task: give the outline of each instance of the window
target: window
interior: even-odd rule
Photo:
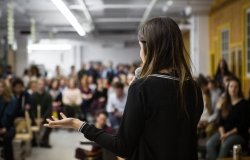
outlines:
[[[229,63],[229,30],[223,30],[221,34],[221,49],[222,57],[227,61],[225,62]]]
[[[246,15],[246,65],[247,75],[250,76],[250,9],[248,9]]]

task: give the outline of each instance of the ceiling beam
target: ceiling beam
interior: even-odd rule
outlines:
[[[124,23],[128,22],[126,23],[135,22],[137,23],[138,21],[138,24],[141,20],[141,18],[97,18],[96,20],[95,18],[95,23],[121,23],[126,22]]]
[[[146,4],[101,4],[99,5],[87,5],[89,10],[89,11],[93,11],[107,9],[145,9],[149,6]],[[196,0],[198,1],[190,1],[189,4],[190,5],[193,7],[198,7],[209,6],[211,3],[211,1],[200,1]],[[174,1],[174,3],[172,7],[184,7],[188,4],[187,1]],[[70,5],[69,8],[73,10],[81,10],[81,7],[78,5],[77,5],[73,4],[75,5]],[[155,8],[162,8],[162,4],[157,4],[156,3]]]

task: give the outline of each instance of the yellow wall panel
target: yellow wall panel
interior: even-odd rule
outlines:
[[[229,30],[229,66],[233,66],[232,52],[237,50],[241,50],[242,52],[241,68],[242,74],[240,78],[243,84],[244,92],[247,93],[250,87],[250,77],[246,77],[246,58],[245,41],[246,37],[245,28],[245,17],[246,11],[250,6],[250,0],[214,0],[211,7],[209,26],[210,57],[214,57],[214,62],[210,64],[210,73],[213,74],[215,73],[215,69],[221,57],[221,32],[224,28]]]

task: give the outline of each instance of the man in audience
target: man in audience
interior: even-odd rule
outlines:
[[[24,88],[24,84],[22,80],[20,78],[16,78],[16,80],[15,78],[12,84],[13,93],[15,98],[16,98],[17,102],[17,117],[24,117],[25,113],[25,110],[30,110],[31,106],[31,99],[30,95],[26,92]]]
[[[70,68],[70,72],[68,77],[70,78],[77,79],[77,75],[76,70],[74,65],[73,64]]]
[[[82,63],[80,71],[78,73],[78,80],[80,80],[82,76],[87,75],[87,72],[85,63]]]
[[[122,117],[126,102],[127,96],[125,92],[124,91],[124,84],[120,82],[116,82],[114,85],[114,88],[115,92],[108,97],[107,110],[108,114],[109,112],[109,117],[111,124],[111,125],[113,128],[117,128],[119,125]]]
[[[37,106],[40,105],[41,107],[41,118],[42,116],[44,123],[46,120],[46,118],[50,118],[52,114],[52,99],[49,93],[45,91],[45,83],[43,79],[39,79],[37,83],[37,90],[32,96],[33,103],[32,110],[32,115],[33,117],[37,117]],[[44,132],[41,139],[41,147],[50,148],[51,148],[51,145],[49,143],[49,138],[51,131],[51,129],[49,128],[44,128]]]
[[[115,71],[113,67],[113,63],[111,60],[108,64],[108,66],[106,70],[104,71],[102,76],[107,79],[109,84],[112,84],[110,83],[114,80],[113,79],[116,75]]]

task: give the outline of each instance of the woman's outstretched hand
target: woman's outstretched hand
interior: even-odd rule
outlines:
[[[45,120],[49,123],[43,125],[46,127],[53,128],[66,128],[79,129],[84,122],[83,122],[78,119],[74,118],[70,118],[66,117],[63,113],[60,113],[60,114],[62,118],[61,120],[58,119],[53,116],[52,115],[52,119],[47,119]]]

